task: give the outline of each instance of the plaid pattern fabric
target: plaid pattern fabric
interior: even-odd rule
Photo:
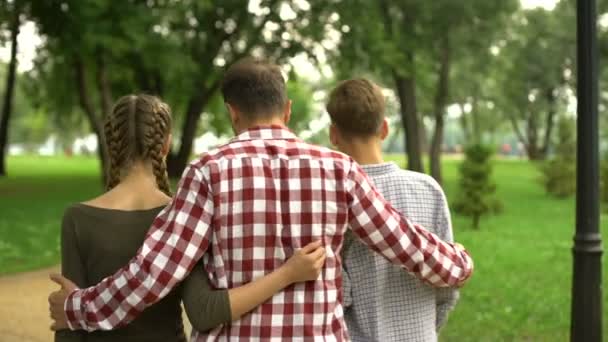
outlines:
[[[349,247],[345,247],[343,254],[345,305],[345,319],[353,342],[364,342],[377,341],[381,342],[402,341],[432,342],[437,340],[437,331],[446,320],[448,313],[456,303],[458,298],[458,290],[446,288],[438,289],[428,286],[377,255],[370,253],[369,249],[358,241],[353,241]],[[429,228],[445,241],[453,241],[450,216],[446,198],[440,186],[429,175],[403,170],[393,163],[362,166],[377,188],[394,207],[412,220]]]
[[[327,252],[326,264],[318,280],[291,286],[236,322],[213,330],[207,335],[193,331],[193,340],[267,341],[323,339],[333,341],[348,340],[343,318],[341,299],[341,260],[339,256],[344,233],[349,226],[370,247],[430,283],[440,286],[454,285],[467,279],[472,269],[472,261],[466,252],[442,241],[434,235],[402,218],[375,190],[359,166],[343,154],[305,143],[281,126],[255,128],[241,134],[227,144],[205,154],[186,169],[172,203],[157,217],[141,249],[128,265],[96,286],[72,292],[66,301],[65,307],[70,327],[88,330],[109,329],[128,323],[141,311],[168,293],[179,281],[183,280],[201,257],[214,286],[218,288],[231,288],[247,283],[272,271],[292,255],[294,250],[314,240],[323,239]]]

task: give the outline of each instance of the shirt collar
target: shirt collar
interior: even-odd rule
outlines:
[[[230,141],[234,142],[238,141],[259,140],[271,140],[275,139],[284,140],[292,140],[297,139],[297,136],[286,127],[281,125],[268,125],[266,126],[256,126],[248,129],[244,131],[235,137]]]
[[[375,164],[361,165],[362,169],[370,176],[380,176],[392,173],[400,170],[399,166],[392,162],[384,162],[386,163]]]

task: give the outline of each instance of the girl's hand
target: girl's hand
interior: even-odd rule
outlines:
[[[316,280],[318,277],[324,265],[326,255],[321,241],[316,241],[309,244],[295,252],[293,256],[289,258],[281,268],[284,272],[290,284],[300,282]]]

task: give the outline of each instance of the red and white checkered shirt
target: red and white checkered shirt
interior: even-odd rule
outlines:
[[[365,174],[353,160],[338,152],[305,143],[281,126],[254,128],[244,132],[227,144],[202,156],[190,165],[184,173],[172,203],[157,217],[140,250],[128,265],[96,286],[70,293],[65,308],[70,328],[88,330],[111,329],[128,323],[147,307],[155,303],[185,278],[201,257],[213,284],[218,288],[234,288],[268,274],[286,261],[295,250],[313,241],[323,240],[327,253],[325,267],[316,281],[292,285],[237,321],[217,328],[207,334],[193,332],[193,340],[301,341],[310,340],[348,341],[341,303],[341,262],[339,255],[345,231],[350,227],[363,242],[382,255],[428,283],[438,286],[452,286],[463,282],[471,273],[472,261],[466,252],[442,241],[431,233],[401,217],[373,187]]]

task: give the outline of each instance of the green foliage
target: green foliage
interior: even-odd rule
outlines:
[[[602,206],[602,210],[605,212],[608,212],[608,163],[605,158],[600,164],[600,180],[601,178],[600,187],[601,185],[600,192]]]
[[[475,144],[465,148],[465,159],[460,168],[460,192],[454,207],[457,212],[473,218],[473,228],[479,228],[479,221],[482,216],[489,213],[496,213],[502,211],[502,205],[495,196],[496,188],[495,183],[491,180],[492,174],[492,169],[491,158],[493,151],[491,147],[486,146],[479,144]]]
[[[299,80],[291,80],[287,82],[287,92],[289,97],[292,102],[292,112],[289,124],[289,127],[295,132],[300,132],[308,128],[309,123],[313,117],[312,109],[313,92],[311,86],[303,80]]]
[[[19,81],[15,85],[12,113],[9,131],[9,144],[17,143],[19,144],[34,145],[42,143],[54,132],[54,127],[50,123],[48,112],[41,110],[37,110],[33,108],[26,87],[22,81],[23,74],[18,74]],[[5,80],[6,78],[7,65],[0,61],[0,80]],[[0,82],[0,94],[4,94],[5,90],[5,81]]]
[[[600,194],[601,208],[603,212],[608,213],[608,151],[603,153],[603,157],[600,161]]]
[[[543,186],[548,193],[556,197],[564,197],[571,196],[576,191],[576,149],[575,126],[574,119],[565,117],[559,119],[558,134],[558,139],[555,146],[555,153],[553,157],[541,165],[542,179]]]
[[[525,145],[530,159],[539,160],[545,158],[551,147],[553,127],[556,126],[558,114],[566,110],[575,85],[575,68],[576,26],[574,1],[564,0],[557,3],[556,8],[552,11],[537,9],[517,12],[510,21],[504,39],[497,43],[497,54],[492,72],[492,79],[485,91],[493,102],[496,113],[510,122],[514,132],[521,143]]]
[[[324,37],[325,31],[320,17],[326,4],[323,0],[310,2],[271,0],[252,1],[190,0],[176,1],[154,0],[147,1],[71,0],[32,1],[32,19],[37,23],[44,42],[36,58],[36,68],[29,74],[32,97],[38,105],[71,121],[71,116],[85,117],[92,129],[101,126],[100,122],[114,99],[127,93],[144,92],[160,96],[173,108],[174,136],[180,142],[168,159],[170,174],[180,174],[179,169],[184,167],[197,133],[211,131],[221,134],[231,131],[218,91],[222,75],[226,68],[239,59],[248,56],[262,57],[283,64],[292,56],[325,48],[315,43]],[[295,124],[300,117],[305,119],[308,112],[304,107],[294,118]]]
[[[313,114],[312,111],[312,90],[310,85],[304,80],[293,80],[289,79],[286,85],[288,97],[292,102],[292,112],[289,124],[290,129],[297,133],[307,129]],[[198,132],[200,134],[210,131],[219,136],[224,135],[229,135],[233,133],[229,117],[226,111],[222,97],[218,94],[212,98],[206,109],[207,114],[202,117]]]

